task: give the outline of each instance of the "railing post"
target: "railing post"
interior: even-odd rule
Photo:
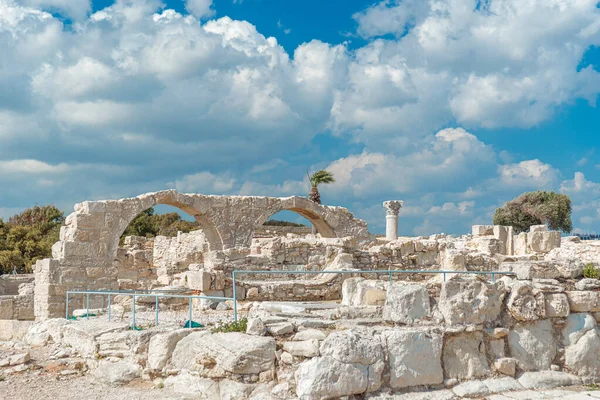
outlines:
[[[389,281],[390,287],[393,283],[393,281],[392,272],[390,269],[389,274]]]
[[[111,295],[109,292],[108,297],[107,309],[108,311],[108,321],[112,320],[111,319]]]
[[[69,319],[69,291],[67,291],[66,294],[66,319]]]
[[[136,326],[135,321],[135,309],[136,299],[136,295],[135,292],[132,296],[132,326],[134,330]]]
[[[155,309],[156,307],[155,313],[156,311],[155,320],[155,325],[158,326],[159,320],[159,306],[158,295],[156,295],[155,298]]]
[[[446,282],[446,272],[443,272],[443,281]]]
[[[192,326],[192,320],[193,316],[192,305],[192,298],[190,295],[189,300],[189,327],[191,330]]]
[[[496,282],[495,281],[495,274],[493,271],[491,274],[492,279],[492,283]]]
[[[236,271],[234,270],[233,269],[232,273],[233,293],[233,299],[234,305],[233,303],[234,315],[234,322],[238,322],[237,313],[237,301],[236,282]]]
[[[89,319],[89,293],[86,293],[86,319],[90,320]]]

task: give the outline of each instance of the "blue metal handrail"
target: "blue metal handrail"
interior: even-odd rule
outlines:
[[[172,298],[189,298],[189,326],[191,329],[193,315],[192,300],[195,299],[220,300],[231,300],[235,303],[235,298],[212,296],[186,295],[182,295],[170,294],[151,292],[147,290],[133,291],[102,291],[80,290],[72,290],[66,292],[66,319],[69,319],[69,294],[81,294],[85,295],[86,301],[86,319],[89,319],[89,299],[90,295],[107,295],[108,297],[107,308],[109,322],[111,318],[111,295],[128,295],[132,296],[132,327],[135,327],[136,311],[135,313],[136,297],[155,297],[155,307],[156,311],[155,318],[155,324],[158,325],[159,319],[159,306],[158,301],[159,297]]]
[[[393,281],[392,276],[399,273],[406,274],[412,274],[416,273],[425,274],[443,274],[443,280],[446,281],[446,275],[451,274],[491,275],[492,281],[494,283],[496,275],[515,275],[515,272],[501,271],[466,271],[444,270],[333,270],[311,271],[289,270],[232,270],[232,277],[234,305],[234,321],[237,322],[237,306],[236,275],[245,274],[317,274],[345,274],[352,273],[359,274],[363,273],[378,274],[389,274],[390,285]]]

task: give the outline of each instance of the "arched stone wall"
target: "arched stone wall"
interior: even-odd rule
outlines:
[[[66,218],[65,225],[61,228],[60,239],[52,248],[53,258],[36,263],[36,317],[43,318],[65,315],[65,290],[81,289],[98,290],[117,290],[117,268],[114,264],[120,236],[135,217],[148,208],[161,204],[172,205],[193,216],[203,229],[213,251],[217,250],[250,245],[255,227],[262,224],[272,215],[285,209],[296,212],[310,220],[323,237],[352,237],[370,238],[366,223],[356,218],[345,208],[320,205],[302,197],[277,198],[254,196],[221,196],[194,194],[181,194],[173,189],[119,200],[88,201],[74,205],[74,212]],[[77,308],[77,300],[73,305]]]

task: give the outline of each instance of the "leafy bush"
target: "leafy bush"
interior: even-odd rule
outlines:
[[[240,332],[245,333],[247,329],[247,325],[248,321],[247,318],[241,318],[238,322],[220,323],[217,327],[213,328],[211,332],[215,333]]]
[[[527,192],[504,204],[504,206],[496,209],[493,219],[495,225],[513,226],[516,233],[527,231],[531,225],[536,225],[547,224],[551,230],[560,230],[566,233],[572,231],[571,210],[571,200],[567,195],[549,191],[536,191],[534,192]]]
[[[198,223],[194,222],[182,220],[180,215],[176,212],[163,214],[155,214],[153,208],[149,208],[138,215],[128,226],[120,238],[123,239],[128,236],[154,237],[159,235],[173,237],[177,236],[178,231],[186,233],[199,229]]]
[[[583,274],[584,278],[599,279],[600,275],[599,271],[598,270],[594,265],[593,263],[589,263],[584,266]]]
[[[306,227],[306,225],[287,221],[277,220],[268,220],[262,225],[273,226],[281,226],[300,227]]]

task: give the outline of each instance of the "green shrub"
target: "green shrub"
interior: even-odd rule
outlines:
[[[247,318],[242,318],[237,322],[223,323],[219,323],[219,325],[212,329],[211,333],[215,333],[240,332],[245,333],[247,328],[247,322],[248,322]]]
[[[586,278],[599,279],[600,275],[599,271],[598,270],[594,265],[593,263],[589,263],[585,265],[583,272],[583,276]]]

